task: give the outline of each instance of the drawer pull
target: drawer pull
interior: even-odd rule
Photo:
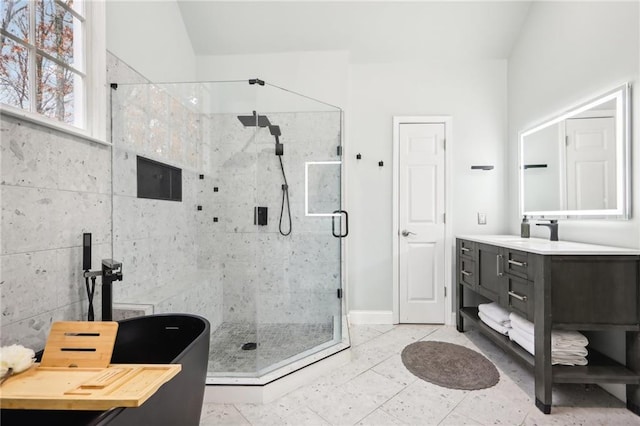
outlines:
[[[461,251],[464,252],[469,252],[470,250],[470,249],[465,247],[461,247]]]
[[[511,291],[508,292],[509,296],[513,297],[519,300],[524,302],[528,300],[527,296],[523,296]]]
[[[509,259],[508,262],[510,264],[520,267],[527,267],[527,263],[525,262],[521,262]]]
[[[461,273],[462,275],[466,276],[470,276],[473,274],[470,272],[462,270]]]
[[[496,256],[496,268],[497,276],[503,276],[503,255],[500,254]]]

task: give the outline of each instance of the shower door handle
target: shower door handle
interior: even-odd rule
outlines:
[[[335,220],[336,216],[332,216],[332,233],[334,237],[339,238],[343,238],[347,236],[349,231],[349,222],[348,215],[347,211],[343,210],[336,210],[332,213],[337,213],[344,214],[345,218],[345,230],[344,234],[336,234],[335,225]],[[342,217],[341,215],[340,218]]]

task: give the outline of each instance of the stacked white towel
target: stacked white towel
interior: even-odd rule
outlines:
[[[500,306],[495,302],[484,304],[478,305],[480,319],[491,328],[504,335],[508,335],[511,328],[511,322],[509,316],[509,312]]]
[[[587,365],[587,361],[586,357],[588,353],[586,347],[588,344],[588,340],[582,333],[575,331],[569,331],[553,330],[551,337],[551,348],[552,364],[569,365]],[[509,332],[509,336],[511,340],[517,343],[533,355],[535,350],[534,337],[534,324],[518,315],[512,312],[509,316],[512,328]]]

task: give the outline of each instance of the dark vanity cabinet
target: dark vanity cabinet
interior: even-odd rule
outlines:
[[[478,277],[476,290],[479,294],[503,304],[504,298],[504,287],[503,278],[500,274],[501,266],[500,264],[502,255],[499,247],[490,246],[485,244],[478,244],[476,260],[478,265]]]
[[[536,245],[520,241],[511,244],[500,242],[500,237],[463,237],[456,239],[457,329],[462,333],[467,325],[474,326],[503,349],[534,370],[535,378],[535,402],[541,411],[549,414],[552,403],[552,383],[619,383],[627,385],[627,407],[640,415],[640,253],[634,250],[572,243],[551,245],[545,249],[543,242]],[[606,331],[626,333],[626,361],[623,365],[589,347],[588,366],[551,366],[551,329],[589,331]],[[477,304],[495,301],[511,312],[515,312],[533,322],[535,331],[535,357],[508,338],[494,331],[479,320]],[[528,247],[544,247],[533,250]]]

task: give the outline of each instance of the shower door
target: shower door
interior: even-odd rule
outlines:
[[[258,207],[267,207],[267,225],[257,225],[256,230],[261,236],[261,248],[256,257],[258,275],[256,299],[258,352],[257,363],[259,376],[341,342],[341,239],[333,236],[332,229],[338,234],[342,232],[339,214],[333,212],[341,210],[341,111],[272,86],[257,87],[257,114],[268,117],[271,128],[260,128],[256,136],[256,202]]]

